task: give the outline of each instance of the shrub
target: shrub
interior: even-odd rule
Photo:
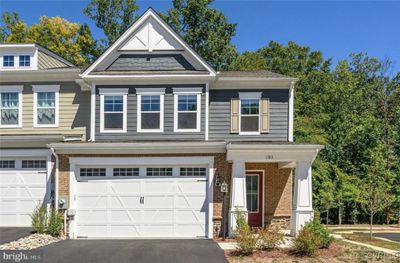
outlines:
[[[34,232],[39,233],[44,233],[46,229],[47,225],[47,216],[46,207],[42,205],[38,205],[35,209],[31,216],[31,224],[34,231]]]
[[[320,220],[314,220],[311,222],[309,222],[305,224],[304,228],[309,228],[314,234],[318,235],[318,236],[320,240],[319,248],[328,248],[330,245],[334,240],[334,239],[330,234],[326,228],[318,221]]]
[[[304,227],[299,231],[298,236],[294,238],[293,243],[293,247],[295,252],[299,254],[310,256],[313,255],[320,246],[321,241],[319,236],[318,234],[313,232],[311,228],[305,227]]]
[[[241,212],[237,208],[235,212],[236,218],[236,237],[238,248],[240,253],[246,255],[250,254],[256,249],[257,245],[257,237],[246,222],[245,213]]]
[[[258,244],[258,248],[262,250],[274,249],[278,246],[283,243],[284,239],[284,234],[280,231],[280,227],[277,225],[270,225],[269,227],[260,229],[257,233],[259,239]]]
[[[54,236],[60,236],[62,230],[63,224],[63,218],[62,213],[53,208],[50,213],[47,226],[46,233],[51,235]]]

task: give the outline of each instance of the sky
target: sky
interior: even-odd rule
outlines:
[[[393,61],[393,73],[400,71],[400,1],[365,1],[361,0],[353,1],[334,0],[294,1],[281,0],[277,1],[260,0],[256,1],[246,0],[216,0],[212,6],[225,13],[229,22],[237,24],[237,30],[233,42],[239,51],[254,51],[266,45],[273,40],[286,45],[288,41],[293,41],[299,44],[311,47],[312,50],[321,50],[325,58],[333,58],[334,65],[339,60],[347,58],[350,53],[366,52],[370,55],[380,59],[389,58]],[[91,27],[93,34],[96,38],[104,37],[102,31],[95,26],[93,22],[83,14],[82,10],[88,4],[89,0],[0,0],[0,11],[10,11],[17,12],[25,22],[30,25],[38,22],[40,16],[60,16],[74,22],[85,23]],[[157,11],[166,12],[172,5],[172,0],[154,0],[137,1],[141,13],[151,6]]]

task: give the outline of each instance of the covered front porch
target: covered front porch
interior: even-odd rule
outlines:
[[[307,221],[313,220],[312,193],[312,163],[320,150],[324,148],[321,145],[297,144],[293,143],[279,144],[260,142],[235,142],[227,144],[227,160],[232,163],[232,172],[229,217],[229,234],[234,236],[236,225],[236,211],[246,212],[249,225],[255,227],[259,227],[271,224],[278,224],[284,229],[290,229],[291,234],[295,235]]]

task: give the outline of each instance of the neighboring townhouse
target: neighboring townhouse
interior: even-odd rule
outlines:
[[[46,142],[54,155],[55,201],[68,214],[68,231],[70,238],[86,237],[91,238],[179,237],[212,237],[220,234],[224,218],[231,235],[235,230],[235,213],[239,210],[247,214],[249,225],[256,227],[277,223],[295,234],[305,222],[313,218],[311,176],[311,165],[317,154],[323,147],[319,145],[297,144],[293,142],[294,88],[297,79],[266,71],[216,71],[208,64],[169,27],[153,10],[149,9],[91,65],[79,75],[80,79],[71,78],[71,85],[76,85],[75,96],[79,108],[65,102],[65,106],[75,110],[76,118],[80,124],[90,123],[88,129],[72,125],[59,133],[66,135],[82,130],[82,137],[66,136]],[[226,214],[222,206],[223,194],[220,187],[226,183],[228,187]],[[15,129],[12,134],[21,137],[22,130]],[[11,140],[9,148],[16,143]]]
[[[80,70],[69,62],[50,51],[36,44],[0,44],[0,152],[0,226],[30,226],[31,221],[30,215],[37,205],[41,203],[49,204],[54,198],[54,188],[55,178],[52,170],[54,162],[51,151],[46,145],[50,143],[71,140],[85,140],[90,122],[90,91],[82,91],[80,86],[74,81],[79,78]]]

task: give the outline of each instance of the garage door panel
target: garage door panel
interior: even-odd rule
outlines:
[[[140,186],[140,181],[134,181],[122,180],[120,181],[113,181],[112,184],[112,192],[117,193],[122,193],[120,194],[127,193],[131,193],[129,194],[136,193],[140,193],[140,189],[141,185]]]
[[[181,208],[190,208],[188,207],[195,209],[202,209],[205,203],[205,201],[204,196],[177,196],[176,201],[176,207]]]
[[[113,236],[124,238],[131,237],[138,237],[142,235],[140,225],[111,225],[110,228],[110,234],[111,232]]]
[[[206,186],[205,182],[195,180],[197,181],[189,181],[179,182],[178,185],[180,192],[185,193],[189,193],[194,194],[196,193],[203,194]]]
[[[81,225],[77,227],[78,234],[79,236],[94,237],[107,237],[107,226],[105,225]]]
[[[205,226],[203,225],[201,226],[197,224],[188,224],[184,225],[179,225],[175,226],[175,229],[176,235],[183,237],[193,237],[194,234],[196,237],[200,237],[205,236]]]
[[[33,185],[38,184],[39,186],[46,182],[46,173],[45,171],[43,172],[32,172],[34,173],[21,172],[21,174],[19,178],[20,183],[28,184],[32,184]]]
[[[159,194],[163,193],[167,194],[176,192],[175,191],[175,182],[170,180],[161,179],[155,178],[149,178],[145,183],[144,187],[144,191],[149,194],[155,193]]]
[[[107,206],[107,196],[79,196],[79,206],[81,209],[96,208],[104,208],[104,210]]]
[[[172,210],[149,210],[147,209],[143,211],[143,217],[145,218],[145,222],[143,223],[168,223],[168,222],[172,223],[174,220],[174,211]]]
[[[44,201],[42,200],[20,200],[20,210],[23,211],[34,211],[37,206]]]
[[[78,188],[79,193],[91,194],[96,193],[106,193],[107,191],[107,184],[103,181],[90,181],[83,183],[79,183],[79,190]]]
[[[46,189],[42,187],[38,186],[33,186],[35,187],[29,186],[25,186],[20,188],[20,197],[25,198],[34,198],[36,199],[44,197],[46,193]]]
[[[141,206],[140,201],[140,196],[121,196],[115,195],[117,196],[110,196],[111,202],[111,207],[116,208],[137,208]]]
[[[115,210],[113,209],[110,214],[110,218],[111,222],[116,223],[126,223],[129,225],[132,221],[135,222],[140,222],[141,220],[141,210],[134,210],[130,209],[122,210]]]
[[[197,224],[200,220],[200,222],[205,218],[206,214],[207,213],[197,211],[195,210],[176,210],[176,215],[178,224],[179,223],[195,223]]]
[[[0,203],[0,210],[1,212],[12,211],[16,211],[17,207],[17,201],[15,200],[1,200]]]
[[[144,198],[145,207],[148,208],[157,208],[164,209],[168,208],[172,209],[174,206],[174,196],[172,195],[168,196],[162,195],[150,195],[152,196],[146,195]]]
[[[0,195],[2,198],[9,197],[15,197],[13,198],[17,197],[17,188],[15,187],[10,186],[6,186],[2,185],[1,187],[0,185]]]
[[[91,223],[93,223],[106,222],[107,212],[106,210],[79,210],[79,220],[88,224]]]
[[[146,237],[161,237],[159,236],[166,237],[173,237],[175,236],[174,231],[174,224],[170,223],[172,224],[148,224],[143,226],[142,229],[143,235]]]

